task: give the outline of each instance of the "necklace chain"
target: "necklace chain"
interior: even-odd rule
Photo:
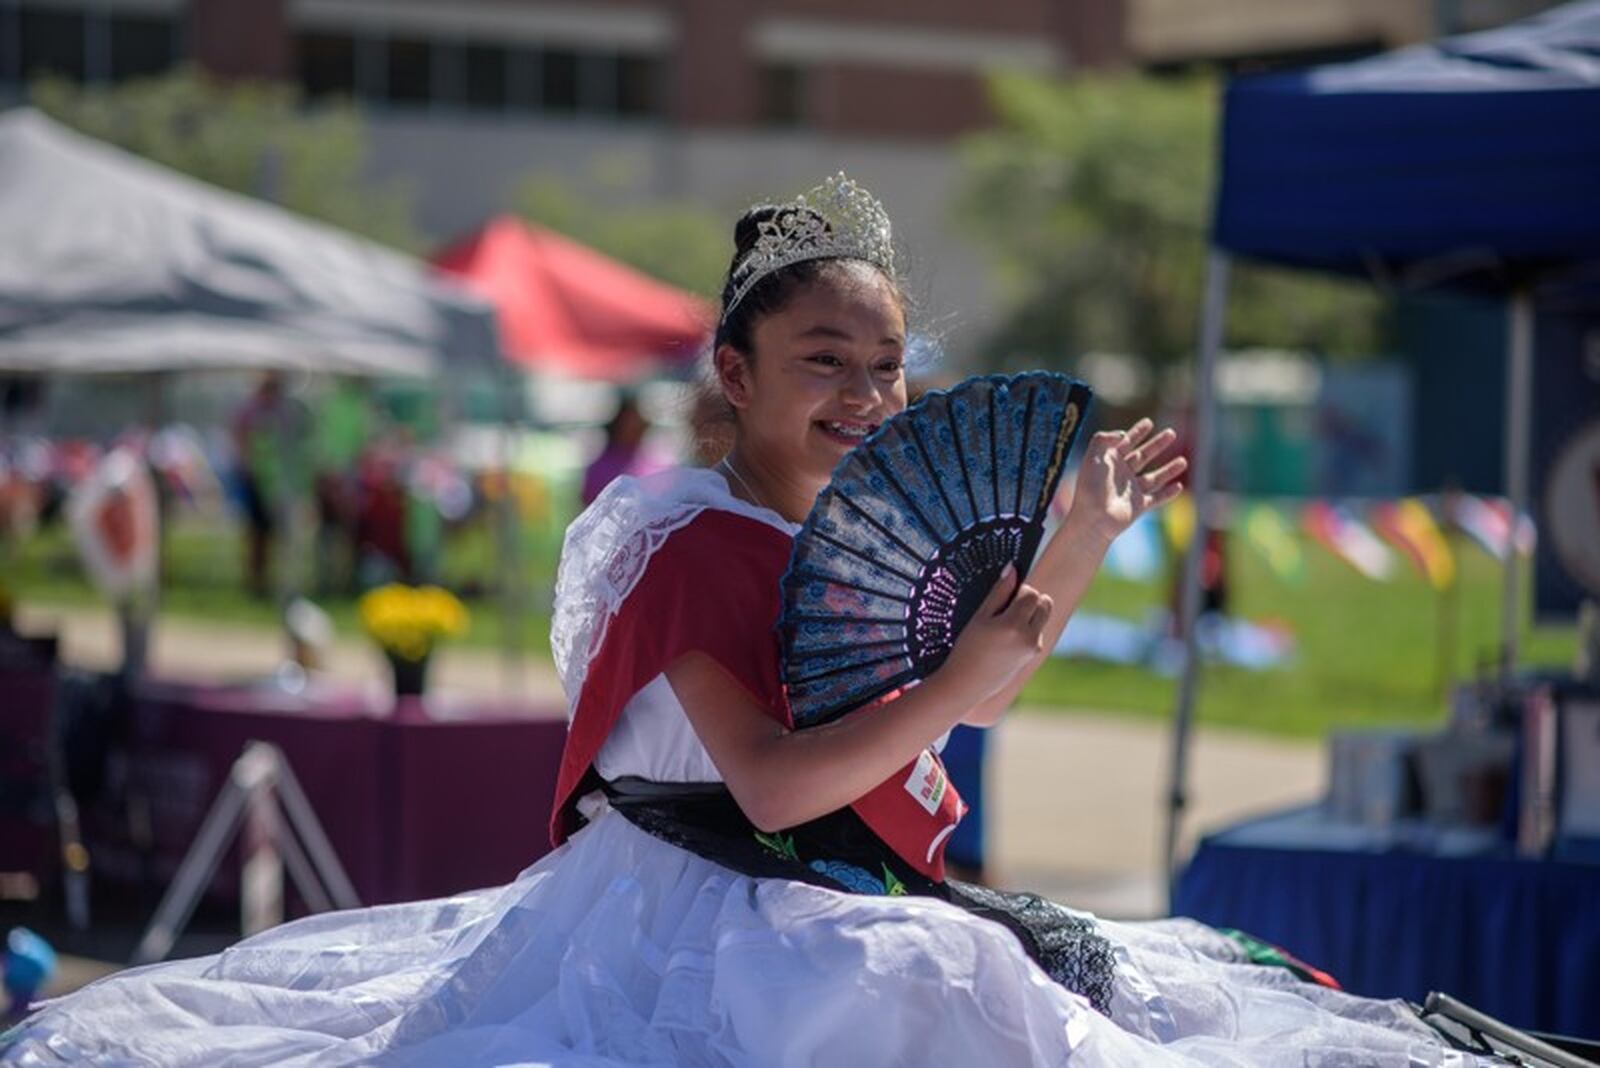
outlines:
[[[733,465],[729,456],[725,456],[719,461],[718,465],[731,474],[745,492],[758,507],[764,508],[768,507],[760,495],[756,493],[747,481]]]

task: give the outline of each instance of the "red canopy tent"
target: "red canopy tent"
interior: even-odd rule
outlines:
[[[663,364],[683,365],[691,361],[708,334],[713,312],[698,298],[657,281],[573,241],[509,216],[499,216],[431,258],[437,268],[459,277],[497,308],[503,351],[526,367],[615,382],[630,381]]]

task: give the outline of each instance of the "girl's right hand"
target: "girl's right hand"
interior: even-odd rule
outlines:
[[[996,582],[957,639],[939,673],[959,682],[974,705],[1003,690],[1027,670],[1043,651],[1043,634],[1053,607],[1051,599],[1035,588],[1019,582],[1014,565],[1008,563]],[[1014,588],[1015,596],[1006,603]]]

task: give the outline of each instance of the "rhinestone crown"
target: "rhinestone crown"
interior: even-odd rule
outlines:
[[[779,205],[771,218],[758,224],[758,238],[730,276],[731,292],[721,316],[725,321],[746,295],[764,277],[787,266],[807,260],[845,258],[864,260],[892,274],[894,257],[890,221],[880,202],[867,190],[840,172],[792,201]]]

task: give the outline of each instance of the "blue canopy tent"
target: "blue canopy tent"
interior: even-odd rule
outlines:
[[[1193,488],[1201,516],[1208,513],[1215,421],[1214,368],[1223,333],[1230,261],[1235,257],[1364,277],[1392,289],[1446,287],[1502,296],[1509,301],[1506,469],[1509,493],[1518,510],[1526,508],[1534,305],[1542,297],[1600,308],[1600,34],[1600,0],[1583,0],[1501,29],[1444,40],[1359,61],[1303,71],[1235,79],[1225,93],[1218,186],[1200,334]],[[1170,880],[1185,795],[1186,753],[1198,667],[1193,624],[1199,605],[1199,537],[1189,547],[1181,607],[1187,644],[1176,707],[1166,852]],[[1516,661],[1516,571],[1508,561],[1503,612],[1504,666]]]

